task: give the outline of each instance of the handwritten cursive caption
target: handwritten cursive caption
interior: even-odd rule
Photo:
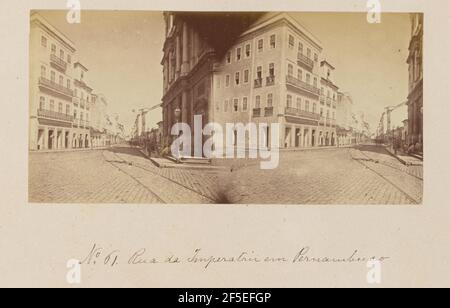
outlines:
[[[364,256],[357,249],[345,256],[325,256],[315,255],[311,247],[306,246],[299,249],[296,253],[291,256],[260,256],[253,251],[247,252],[242,252],[236,255],[225,256],[213,255],[205,253],[202,249],[196,249],[192,254],[185,256],[172,254],[162,257],[152,255],[150,251],[145,248],[141,248],[135,251],[127,253],[119,250],[111,249],[106,249],[95,243],[80,263],[82,265],[115,267],[120,266],[130,266],[166,264],[192,264],[199,265],[206,270],[214,265],[223,264],[299,264],[315,263],[318,264],[341,263],[357,263],[365,264],[370,261],[386,262],[390,257]]]

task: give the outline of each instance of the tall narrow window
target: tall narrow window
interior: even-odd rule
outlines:
[[[236,72],[235,75],[235,83],[237,86],[240,85],[240,72]]]
[[[70,105],[66,105],[66,115],[70,115],[70,110],[71,112],[70,108]]]
[[[63,104],[60,102],[58,105],[58,113],[62,114],[63,112]]]
[[[263,51],[264,47],[264,40],[262,39],[261,38],[258,42],[258,51],[261,52]]]
[[[233,104],[233,108],[234,112],[238,112],[239,110],[239,99],[234,99]]]
[[[51,80],[54,84],[56,81],[56,74],[53,70],[51,73]]]
[[[275,64],[273,63],[272,62],[269,66],[269,73],[270,77],[274,77],[275,75]]]
[[[72,60],[71,55],[67,55],[67,61],[70,65],[72,62]]]
[[[303,44],[300,42],[298,48],[298,52],[301,54],[303,54],[304,50]]]
[[[303,109],[302,108],[301,103],[301,99],[299,96],[297,99],[297,103],[295,104],[297,104],[296,108],[299,110]]]
[[[249,110],[248,109],[248,98],[246,97],[244,97],[243,100],[242,110],[245,111]]]
[[[239,61],[241,60],[242,56],[242,50],[241,48],[237,48],[236,56],[236,60]]]
[[[55,106],[54,105],[54,100],[50,100],[50,111],[54,111]]]
[[[273,107],[273,94],[271,93],[269,93],[267,99],[267,106],[269,107]]]
[[[289,36],[289,48],[292,49],[293,49],[295,44],[295,40],[294,36],[290,35]]]
[[[244,83],[248,83],[249,81],[250,76],[249,73],[250,73],[249,70],[245,70],[244,73]]]
[[[300,68],[297,73],[298,76],[296,77],[300,80],[303,80],[303,72]]]
[[[228,100],[225,100],[224,105],[224,112],[228,112],[228,108],[229,102]]]
[[[247,44],[245,48],[246,57],[249,58],[251,55],[251,45],[249,44]]]
[[[67,88],[70,89],[71,89],[71,82],[68,78],[67,83]]]
[[[313,105],[313,111],[312,111],[315,115],[317,111],[317,105],[315,102]]]
[[[311,58],[311,49],[308,48],[307,51],[307,56],[310,60]]]
[[[47,46],[47,38],[43,36],[41,38],[41,46],[46,48]]]
[[[314,55],[314,60],[317,64],[318,60],[318,55],[316,52]]]
[[[41,76],[42,78],[46,78],[46,67],[45,66],[41,66]]]
[[[287,107],[290,108],[292,107],[292,97],[291,95],[287,95]]]
[[[60,50],[60,59],[64,60],[65,56],[65,54],[63,50]]]
[[[316,89],[318,85],[318,81],[317,78],[314,78],[314,80],[313,84]]]
[[[45,110],[45,97],[40,97],[40,102],[39,106],[40,110]]]
[[[52,44],[51,50],[52,54],[54,54],[55,56],[56,52],[56,45],[54,44]]]
[[[64,80],[63,76],[60,76],[59,79],[59,85],[62,86],[63,86],[64,82]]]
[[[230,75],[226,75],[226,87],[229,87],[230,85]]]
[[[306,76],[306,81],[309,85],[311,81],[311,76],[312,75],[308,74]]]
[[[256,96],[255,101],[255,108],[261,108],[261,98],[260,96]]]
[[[271,35],[270,40],[270,46],[272,49],[276,48],[276,35]]]
[[[291,76],[292,77],[294,73],[294,68],[292,64],[289,64],[288,67],[288,76]]]
[[[262,79],[262,67],[260,66],[258,67],[257,68],[257,79],[260,80]]]
[[[310,102],[307,100],[306,99],[305,106],[305,111],[308,112],[310,111]]]
[[[230,64],[231,63],[231,59],[232,55],[231,51],[229,51],[226,56],[226,60],[227,64]]]

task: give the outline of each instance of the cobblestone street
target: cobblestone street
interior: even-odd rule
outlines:
[[[293,152],[282,152],[278,169],[269,171],[260,170],[256,165],[241,169],[226,178],[228,200],[232,203],[249,204],[349,204],[420,204],[422,200],[423,185],[422,174],[422,167],[406,167],[380,147],[372,146],[362,146],[355,149],[351,148],[333,149]]]
[[[116,147],[109,150],[104,150],[81,152],[41,153],[30,153],[29,198],[30,202],[37,203],[101,203],[164,204],[202,204],[215,203],[219,198],[214,188],[214,175],[201,174],[193,171],[167,170],[157,168],[136,149],[124,147]]]
[[[199,204],[222,203],[251,204],[418,204],[422,203],[423,177],[423,166],[405,166],[382,149],[374,146],[363,146],[355,149],[325,149],[310,151],[282,152],[278,169],[269,171],[259,170],[259,164],[254,163],[240,168],[233,168],[233,172],[225,171],[170,169],[158,169],[136,149],[125,147],[117,147],[105,150],[78,152],[44,153],[30,153],[29,200],[34,203],[121,203],[144,204]]]

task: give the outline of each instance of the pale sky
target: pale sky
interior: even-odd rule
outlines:
[[[39,13],[72,40],[76,44],[80,61],[90,69],[87,78],[95,92],[104,94],[108,98],[111,114],[119,114],[128,134],[134,122],[135,116],[131,110],[154,106],[161,102],[162,94],[162,71],[161,62],[165,31],[162,12],[111,12],[82,11],[82,23],[73,25],[66,23],[66,11],[43,11]],[[336,67],[335,80],[341,91],[351,93],[355,106],[355,111],[364,111],[373,132],[377,127],[384,107],[397,105],[407,100],[408,90],[408,66],[406,62],[410,37],[410,23],[408,14],[382,14],[382,24],[368,24],[365,14],[321,13],[292,13],[292,16],[305,26],[322,42],[327,60]],[[394,126],[407,118],[406,107],[393,114]],[[152,114],[153,126],[162,119],[161,110],[157,109]]]
[[[398,105],[407,100],[408,92],[408,68],[407,61],[411,27],[410,23],[409,14],[382,14],[382,24],[368,24],[366,14],[330,13],[294,13],[293,16],[316,36],[323,44],[325,57],[336,67],[335,76],[335,81],[341,92],[349,92],[353,98],[356,111],[363,111],[366,116],[366,120],[371,126],[371,131],[375,132],[385,107]],[[407,119],[407,106],[399,109],[392,114],[393,126],[400,125],[403,120]]]

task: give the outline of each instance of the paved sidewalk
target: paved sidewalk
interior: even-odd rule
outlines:
[[[220,171],[210,170],[203,170],[199,171],[195,170],[173,169],[162,169],[155,166],[150,160],[137,150],[124,147],[116,147],[108,151],[122,160],[145,171],[159,176],[169,180],[197,193],[209,199],[209,203],[223,198],[220,186]]]

